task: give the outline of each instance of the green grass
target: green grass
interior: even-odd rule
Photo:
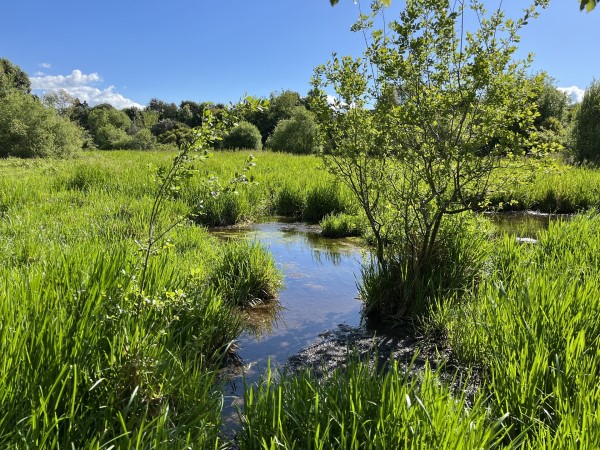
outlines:
[[[343,213],[337,214],[328,214],[321,220],[319,224],[322,230],[321,233],[324,237],[338,238],[345,237],[354,237],[363,235],[366,228],[366,221],[357,216]]]
[[[221,402],[218,371],[241,327],[240,315],[234,306],[273,296],[281,281],[263,247],[248,243],[224,244],[188,220],[173,229],[152,255],[145,292],[139,292],[140,245],[145,239],[155,186],[150,165],[168,165],[173,152],[85,152],[78,160],[0,160],[0,368],[0,448],[207,448],[230,445],[219,435]],[[240,443],[241,448],[597,448],[600,444],[600,217],[593,213],[540,232],[538,245],[518,244],[510,237],[496,243],[477,285],[458,284],[452,301],[441,302],[432,319],[433,326],[444,332],[457,358],[480,371],[483,382],[472,402],[430,370],[409,376],[398,367],[376,369],[358,361],[320,381],[312,373],[286,374],[277,383],[270,372],[264,384],[246,392],[247,407]],[[353,214],[357,209],[343,186],[336,186],[315,157],[257,152],[253,182],[220,199],[229,205],[204,215],[218,225],[256,219],[271,213],[316,220],[334,212]],[[600,171],[559,166],[557,171],[539,172],[532,188],[513,186],[495,200],[514,207],[561,211],[586,209],[600,204]],[[211,182],[226,186],[233,173],[242,169],[249,152],[222,152],[197,165],[198,172],[166,206],[156,225],[162,231],[181,216],[209,210]],[[444,250],[459,256],[460,265],[439,267],[439,277],[474,267],[460,251],[475,244],[463,235],[454,246]],[[345,219],[329,216],[333,229],[344,228]]]
[[[283,282],[283,278],[267,250],[259,243],[243,240],[228,242],[219,258],[215,262],[215,268],[207,280],[209,286],[214,286],[228,302],[234,305],[244,307],[253,306],[275,298]]]
[[[211,290],[195,290],[169,258],[156,259],[150,270],[148,296],[137,296],[131,255],[126,248],[117,245],[101,248],[84,243],[66,248],[45,249],[49,258],[43,262],[3,269],[0,293],[0,351],[1,357],[0,397],[3,407],[0,413],[0,446],[28,448],[97,448],[111,444],[119,448],[179,447],[192,438],[200,447],[217,441],[221,399],[213,390],[216,382],[214,370],[229,344],[241,330],[239,318]]]
[[[534,175],[531,184],[513,184],[504,188],[492,196],[491,201],[492,206],[501,205],[501,210],[532,210],[549,213],[574,213],[600,207],[600,171],[588,168],[570,166],[560,163],[556,163],[549,167],[541,166]]]
[[[598,382],[600,378],[600,278],[600,216],[593,213],[562,223],[553,223],[547,232],[541,232],[537,245],[523,245],[508,237],[500,242],[493,261],[493,269],[470,302],[448,308],[440,320],[457,355],[465,362],[474,362],[483,367],[491,406],[496,413],[507,412],[513,435],[523,435],[524,446],[534,448],[597,448],[600,443],[600,388]]]
[[[336,370],[324,381],[318,379],[311,371],[294,374],[283,374],[280,381],[275,382],[273,373],[269,371],[261,385],[246,390],[244,424],[240,440],[240,449],[387,449],[410,448],[414,449],[467,448],[499,448],[507,429],[502,425],[503,417],[493,417],[486,412],[483,397],[478,394],[469,408],[465,393],[452,394],[450,386],[440,380],[439,373],[426,366],[419,377],[396,365],[386,369],[371,367],[366,363],[353,359],[345,370]]]
[[[215,263],[229,247],[209,235],[205,229],[185,222],[173,229],[152,255],[144,293],[138,288],[141,258],[140,243],[146,239],[149,215],[156,187],[148,164],[165,165],[173,154],[132,152],[91,152],[76,160],[0,161],[0,292],[0,448],[213,448],[221,442],[219,429],[222,399],[218,372],[229,352],[231,343],[242,330],[241,315],[222,294],[221,290],[206,281],[219,275]],[[158,229],[163,230],[191,209],[183,196],[169,201],[158,221]],[[274,268],[271,257],[263,251],[260,264]],[[281,275],[274,269],[262,279],[272,275],[274,290]],[[249,255],[242,252],[236,261],[242,266]]]

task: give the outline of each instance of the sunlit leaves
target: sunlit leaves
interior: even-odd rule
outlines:
[[[589,12],[593,10],[596,6],[597,1],[595,0],[581,0],[580,5],[580,10],[582,10],[586,9],[587,12]]]

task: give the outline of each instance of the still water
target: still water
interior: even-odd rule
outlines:
[[[333,239],[321,238],[319,226],[302,223],[269,222],[256,224],[232,230],[213,230],[214,234],[224,239],[247,239],[259,241],[270,251],[278,266],[284,273],[285,286],[280,292],[278,299],[268,304],[254,308],[246,313],[246,330],[237,341],[241,369],[233,376],[226,389],[224,411],[225,426],[231,430],[237,429],[236,410],[242,403],[244,377],[247,383],[257,383],[270,361],[271,367],[282,367],[287,359],[315,341],[322,332],[336,328],[340,324],[358,327],[361,323],[361,306],[356,285],[362,263],[368,256],[367,250],[354,239]],[[487,216],[495,225],[499,233],[508,233],[520,237],[536,238],[541,230],[547,229],[550,222],[562,217],[525,213],[512,214],[493,214]]]
[[[283,366],[288,357],[298,352],[312,342],[325,330],[336,328],[339,323],[357,327],[361,320],[361,303],[357,298],[358,293],[356,283],[366,250],[358,245],[358,241],[351,239],[322,239],[319,226],[302,223],[258,223],[243,229],[214,231],[216,235],[228,239],[242,238],[259,241],[270,251],[279,268],[283,271],[285,285],[276,301],[248,312],[246,331],[237,339],[238,352],[244,370],[232,379],[226,392],[225,417],[231,413],[231,404],[240,404],[239,397],[243,395],[243,375],[248,383],[258,381],[270,361],[272,367]]]
[[[494,225],[498,234],[508,233],[514,235],[519,238],[531,238],[535,239],[539,237],[540,232],[548,229],[550,223],[557,221],[569,220],[573,215],[555,214],[547,214],[530,211],[524,212],[494,213],[485,215]]]

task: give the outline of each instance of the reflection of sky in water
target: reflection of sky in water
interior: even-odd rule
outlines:
[[[360,323],[361,304],[357,297],[356,277],[360,276],[360,267],[363,256],[352,240],[337,240],[320,238],[318,227],[303,224],[266,223],[255,225],[246,230],[217,233],[229,237],[243,236],[258,240],[270,250],[277,264],[285,273],[285,286],[280,293],[279,300],[281,308],[267,332],[259,333],[254,330],[245,333],[238,339],[239,353],[246,368],[247,381],[256,381],[270,360],[272,365],[283,365],[288,358],[315,340],[320,333],[341,323],[355,326]],[[241,381],[232,384],[233,395],[241,395]],[[258,317],[251,322],[260,323],[262,318]]]
[[[282,308],[275,323],[269,333],[258,337],[254,334],[244,333],[237,342],[240,348],[239,355],[246,362],[255,362],[259,365],[265,365],[270,357],[272,363],[284,364],[288,356],[295,353],[312,341],[324,330],[335,327],[342,322],[351,325],[359,325],[361,303],[356,299],[357,292],[355,275],[359,274],[362,257],[359,249],[346,241],[320,238],[318,227],[302,224],[265,223],[256,225],[242,233],[248,238],[258,240],[268,247],[279,267],[285,272],[285,288],[280,292],[279,301]]]

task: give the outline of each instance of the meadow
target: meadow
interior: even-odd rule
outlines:
[[[322,223],[330,235],[364,234],[364,224],[349,193],[323,170],[318,158],[255,151],[256,165],[247,174],[249,182],[237,185],[235,191],[218,194],[243,168],[249,152],[216,152],[196,165],[197,172],[172,196],[157,223],[162,231],[177,223],[151,256],[145,289],[139,289],[143,248],[156,187],[155,168],[170,163],[173,152],[95,151],[67,160],[0,160],[0,313],[0,447],[9,448],[231,448],[220,432],[223,372],[233,351],[231,344],[243,328],[241,309],[275,296],[282,278],[265,248],[255,243],[227,243],[212,237],[208,228],[281,215]],[[469,395],[429,368],[415,375],[398,366],[371,367],[357,360],[323,381],[310,372],[279,376],[267,372],[264,384],[248,388],[238,444],[242,448],[590,448],[600,445],[599,382],[600,217],[594,211],[567,222],[553,223],[535,245],[518,243],[511,237],[489,238],[484,273],[467,295],[443,298],[422,324],[442,337],[457,359],[481,380]],[[538,173],[530,186],[505,191],[491,203],[550,212],[575,212],[600,207],[600,172],[561,165]]]

